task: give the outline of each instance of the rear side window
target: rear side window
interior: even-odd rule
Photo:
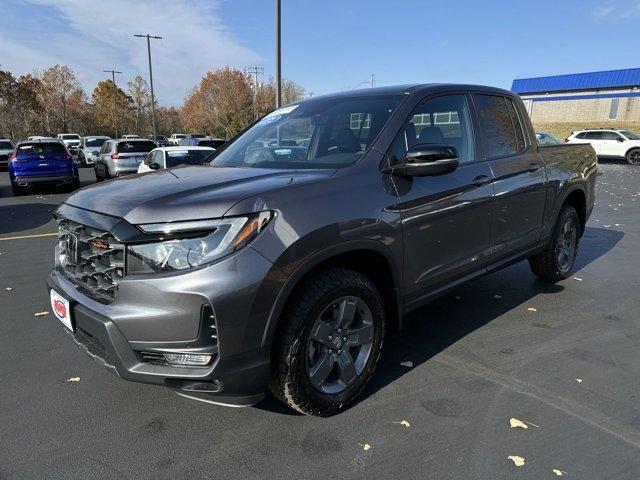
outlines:
[[[591,140],[602,140],[603,136],[602,132],[598,131],[593,131],[595,132],[587,132],[584,134],[585,136],[580,138],[585,138]]]
[[[45,143],[23,144],[17,147],[17,157],[26,156],[36,155],[59,154],[66,154],[66,149],[62,144],[55,142],[57,143]]]
[[[141,153],[148,152],[156,148],[155,142],[150,141],[126,141],[118,143],[118,151],[121,153]]]
[[[523,129],[511,99],[505,97],[493,95],[475,95],[475,99],[478,110],[479,119],[486,145],[488,158],[494,158],[514,155],[525,149],[525,143]]]

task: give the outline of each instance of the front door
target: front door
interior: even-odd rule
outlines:
[[[405,300],[408,308],[419,303],[431,294],[454,281],[484,269],[490,250],[490,236],[492,217],[493,186],[491,170],[486,162],[479,161],[473,129],[468,98],[461,93],[428,98],[415,109],[394,141],[388,156],[389,163],[393,163],[404,157],[408,149],[421,144],[442,144],[454,147],[457,151],[460,164],[452,173],[436,176],[414,177],[393,176],[399,198],[398,208],[402,218],[404,250],[404,274]]]
[[[478,116],[484,145],[484,154],[493,173],[495,197],[492,236],[493,260],[498,261],[516,255],[536,245],[541,236],[547,184],[545,170],[542,159],[525,134],[526,129],[512,99],[506,96],[478,94],[473,97]]]

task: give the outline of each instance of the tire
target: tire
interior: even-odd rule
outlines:
[[[627,162],[632,165],[640,165],[640,148],[636,148],[629,151],[626,156]]]
[[[22,196],[28,193],[28,188],[22,188],[17,185],[13,182],[11,182],[11,187],[13,196]]]
[[[348,408],[364,389],[372,376],[379,359],[385,332],[385,314],[382,298],[375,286],[368,278],[354,271],[338,268],[332,268],[320,272],[302,283],[285,308],[276,337],[269,386],[276,397],[297,411],[307,415],[330,416]],[[346,332],[338,330],[341,318]]]
[[[70,193],[80,188],[80,183],[79,179],[74,179],[73,183],[65,188],[66,192]]]
[[[105,179],[99,174],[97,166],[98,167],[97,163],[95,164],[94,165],[94,171],[96,179],[96,182],[101,182]]]
[[[539,254],[529,258],[529,264],[532,271],[536,276],[545,281],[554,282],[568,278],[574,265],[578,249],[580,234],[580,221],[575,208],[569,205],[564,205],[555,224],[552,236],[545,250]]]

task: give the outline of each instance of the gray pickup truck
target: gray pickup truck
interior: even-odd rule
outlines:
[[[93,185],[74,193],[56,212],[60,238],[55,251],[55,267],[48,280],[53,311],[79,346],[122,379],[163,385],[188,398],[241,407],[259,402],[269,387],[275,396],[301,413],[325,416],[335,414],[350,405],[367,384],[378,362],[385,335],[402,327],[403,316],[456,286],[524,259],[537,277],[553,282],[567,278],[573,267],[581,237],[593,207],[597,162],[593,148],[582,144],[539,147],[522,101],[511,92],[482,86],[431,84],[369,89],[311,98],[271,112],[211,156],[205,165],[179,167]]]

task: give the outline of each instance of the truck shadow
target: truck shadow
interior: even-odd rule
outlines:
[[[53,212],[58,206],[58,204],[40,203],[26,203],[24,204],[17,204],[0,206],[0,235],[20,232],[34,229],[52,222],[51,232],[57,229],[53,223]]]
[[[382,389],[468,335],[506,313],[527,303],[538,294],[551,294],[560,292],[565,288],[561,285],[545,283],[536,279],[530,271],[527,262],[522,262],[461,287],[404,317],[403,330],[386,338],[382,355],[373,378],[360,400],[366,402],[367,397]],[[575,271],[582,269],[611,250],[623,237],[625,233],[608,229],[588,227],[581,241]],[[296,414],[268,394],[267,398],[256,407],[271,411],[288,414]],[[544,321],[544,317],[538,317],[533,327],[550,328]],[[505,347],[496,341],[495,349],[499,350]]]

